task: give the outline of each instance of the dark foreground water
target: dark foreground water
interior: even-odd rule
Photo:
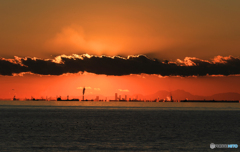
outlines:
[[[67,107],[45,106],[12,106],[0,105],[0,151],[214,151],[209,147],[210,143],[221,144],[236,144],[240,145],[240,110],[200,110],[182,109],[162,108],[106,107]],[[239,151],[239,148],[235,149],[213,149],[219,151]]]

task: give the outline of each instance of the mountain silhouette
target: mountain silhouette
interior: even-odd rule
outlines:
[[[173,100],[183,100],[187,99],[192,100],[205,100],[203,99],[210,100],[240,100],[240,94],[238,93],[232,92],[222,93],[214,94],[210,96],[204,96],[194,95],[190,93],[183,90],[178,90],[172,91],[170,92],[165,90],[161,90],[153,94],[147,95],[146,94],[145,98],[153,100],[154,99],[158,99],[156,98],[162,99],[166,99],[166,98],[171,96],[172,95]]]
[[[226,93],[221,93],[215,94],[211,96],[210,97],[215,100],[240,100],[240,94],[238,93],[233,92],[230,92]]]

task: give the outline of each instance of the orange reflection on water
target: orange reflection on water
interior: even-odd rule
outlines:
[[[30,108],[70,108],[72,107],[82,109],[94,108],[95,109],[130,109],[157,110],[157,109],[162,110],[240,110],[240,104],[238,103],[180,103],[162,102],[164,103],[157,102],[159,103],[153,102],[93,102],[79,101],[81,102],[73,101],[21,101],[0,101],[0,108],[26,108],[26,106]]]

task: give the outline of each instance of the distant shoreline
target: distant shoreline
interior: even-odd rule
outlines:
[[[169,103],[174,102],[174,103],[178,102],[178,103],[182,102],[181,103],[185,102],[192,103],[190,102],[197,103],[240,103],[240,100],[179,100],[167,101],[163,101],[147,100],[148,101],[138,100],[127,101],[109,100],[108,101],[102,100],[98,101],[90,100],[78,100],[80,101],[72,100],[23,100],[17,99],[19,100],[5,99],[0,99],[0,101],[29,101],[44,102],[42,101],[46,102],[50,101],[61,102],[134,102],[132,103],[137,102],[159,102],[163,103],[164,102]]]

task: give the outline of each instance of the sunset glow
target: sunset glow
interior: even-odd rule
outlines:
[[[238,150],[240,141],[239,135],[240,109],[240,0],[0,0],[0,127],[0,151],[60,151],[64,152],[75,151],[201,151],[208,151],[212,149],[229,148]]]
[[[137,1],[103,0],[84,1],[80,0],[60,1],[54,0],[50,1],[24,2],[18,1],[2,1],[0,7],[1,16],[0,55],[0,99],[10,99],[14,96],[21,98],[54,98],[58,96],[76,98],[82,98],[82,89],[86,87],[86,98],[93,99],[98,96],[102,99],[114,99],[115,93],[130,98],[138,97],[146,99],[160,91],[173,92],[177,90],[182,90],[192,95],[208,97],[221,93],[233,93],[240,94],[240,57],[240,38],[239,1],[193,1],[189,0],[179,1],[141,0]],[[176,94],[175,98],[179,98]]]

